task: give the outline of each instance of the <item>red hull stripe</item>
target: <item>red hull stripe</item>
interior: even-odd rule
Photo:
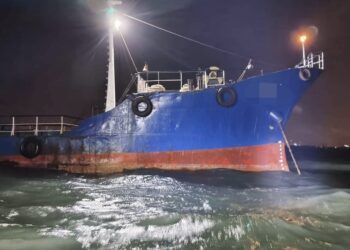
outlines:
[[[28,159],[20,155],[8,156],[0,156],[0,163],[5,162],[18,167],[24,167],[54,169],[75,173],[98,173],[102,174],[120,172],[127,169],[150,168],[155,168],[171,170],[198,170],[222,168],[253,172],[268,171],[289,171],[285,156],[284,143],[273,144],[254,146],[207,150],[180,151],[168,152],[136,153],[115,153],[115,152],[99,154],[50,155],[40,155],[33,159]]]

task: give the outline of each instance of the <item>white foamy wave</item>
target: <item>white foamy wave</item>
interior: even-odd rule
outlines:
[[[19,214],[16,210],[12,209],[6,218],[9,219],[11,219],[19,215]]]
[[[0,223],[0,228],[15,227],[23,227],[23,225],[12,223]]]
[[[56,212],[56,208],[49,206],[33,206],[25,209],[24,212],[27,213],[28,216],[35,217],[47,217],[49,214],[54,212],[55,210]]]
[[[239,225],[235,226],[231,225],[230,226],[224,229],[225,235],[224,237],[225,239],[234,237],[238,242],[245,233],[244,229],[240,226]]]
[[[79,189],[79,191],[85,193],[85,198],[78,201],[72,206],[66,207],[57,207],[61,212],[75,214],[86,215],[90,215],[98,221],[102,219],[114,219],[119,221],[120,226],[124,226],[127,223],[134,223],[146,218],[164,215],[165,213],[163,209],[164,205],[164,198],[169,198],[175,191],[183,193],[188,192],[182,184],[172,178],[161,178],[157,176],[149,175],[128,175],[115,178],[107,178],[96,180],[97,179],[88,180],[80,178],[67,182],[68,186],[73,189]],[[169,203],[167,204],[176,206],[177,202]],[[149,193],[153,195],[146,195]]]
[[[48,228],[43,228],[45,229],[42,229],[38,232],[42,235],[49,236],[53,236],[61,238],[65,238],[69,237],[74,236],[74,233],[72,231],[63,229],[56,228],[52,229]]]
[[[144,226],[132,225],[126,226],[118,230],[104,227],[103,225],[99,226],[95,226],[81,225],[76,228],[77,232],[77,240],[81,243],[83,247],[88,248],[93,244],[96,244],[101,246],[118,247],[129,245],[133,241],[138,241],[142,242],[149,241],[168,241],[175,244],[194,240],[203,233],[214,226],[214,222],[208,219],[185,217],[176,223],[171,225],[159,226],[152,225],[150,226]]]
[[[209,206],[209,201],[207,200],[205,200],[203,204],[203,209],[206,211],[211,211],[212,209],[210,205]]]
[[[121,246],[126,246],[133,241],[143,242],[148,241],[169,241],[173,244],[180,246],[189,242],[193,243],[201,241],[200,235],[205,231],[213,226],[214,222],[208,219],[187,217],[159,222],[165,217],[170,218],[175,213],[169,212],[180,208],[186,213],[193,211],[203,211],[207,212],[213,210],[209,203],[208,196],[200,185],[192,186],[169,177],[162,177],[151,175],[127,175],[115,178],[91,179],[84,179],[78,178],[66,184],[71,188],[85,194],[85,198],[81,199],[71,206],[61,206],[56,208],[71,218],[79,216],[78,220],[62,222],[59,227],[40,233],[62,236],[66,236],[66,230],[74,233],[74,237],[86,248],[97,245],[119,248]],[[156,224],[145,225],[150,218]]]
[[[24,195],[24,192],[20,191],[8,190],[9,191],[5,191],[1,193],[1,196],[6,197],[12,197],[22,195]]]
[[[194,243],[199,241],[203,241],[201,235],[215,225],[214,221],[204,218],[186,216],[173,224],[167,225],[147,225],[143,226],[136,224],[125,225],[121,227],[115,223],[108,223],[108,222],[92,225],[90,220],[84,219],[72,222],[66,227],[61,227],[57,226],[53,228],[45,228],[40,230],[39,233],[46,236],[53,236],[63,238],[74,238],[81,243],[83,248],[89,248],[93,246],[104,247],[111,249],[119,249],[127,246],[131,243],[136,241],[140,243],[145,242],[162,242],[166,241],[174,245],[179,245],[186,244],[189,242]]]
[[[127,200],[123,200],[119,198],[112,195],[106,194],[91,193],[90,196],[92,197],[83,199],[72,206],[66,207],[57,207],[62,212],[67,213],[72,215],[76,215],[91,216],[90,220],[93,222],[98,223],[102,220],[106,220],[107,219],[112,220],[120,226],[124,226],[126,224],[135,222],[148,217],[157,216],[164,214],[164,212],[161,208],[149,206],[148,203],[151,203],[146,199],[138,197],[131,197]]]
[[[178,240],[182,241],[189,237],[199,235],[208,229],[214,226],[214,222],[208,219],[198,219],[189,217],[185,217],[178,222],[172,225],[162,226],[155,226],[151,225],[146,228],[144,227],[134,227],[134,233],[130,234],[129,232],[129,228],[125,228],[119,231],[118,234],[122,240],[122,242],[129,242],[136,239],[143,240],[170,240],[168,241]]]
[[[105,188],[109,189],[120,188],[125,189],[125,187],[128,187],[128,190],[143,190],[147,189],[163,191],[169,190],[173,190],[175,189],[179,191],[184,191],[183,184],[170,177],[165,177],[159,178],[158,176],[148,175],[127,175],[129,176],[124,176],[117,178],[112,179],[108,179],[104,184]]]

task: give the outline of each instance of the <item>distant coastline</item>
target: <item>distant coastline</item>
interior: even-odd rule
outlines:
[[[298,146],[292,145],[294,146],[291,146],[293,153],[295,156],[297,160],[310,160],[315,161],[330,162],[344,164],[350,164],[350,148],[345,146],[341,147],[317,146]],[[287,157],[288,160],[291,160],[290,153],[289,155],[288,149],[286,149]]]

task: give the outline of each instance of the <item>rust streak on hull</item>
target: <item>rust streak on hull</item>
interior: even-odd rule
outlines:
[[[0,156],[0,163],[7,162],[16,167],[37,168],[54,169],[73,173],[92,174],[107,174],[119,172],[126,170],[145,168],[155,168],[167,170],[195,170],[216,169],[220,168],[251,172],[274,171],[289,171],[287,163],[283,144],[269,144],[265,145],[208,150],[197,150],[185,151],[163,152],[137,153],[117,153],[117,152],[98,154],[53,155],[41,155],[33,159],[28,159],[20,155],[6,156]]]

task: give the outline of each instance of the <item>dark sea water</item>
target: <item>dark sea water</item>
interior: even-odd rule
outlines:
[[[305,161],[301,163],[303,169],[301,177],[293,173],[248,174],[222,170],[198,172],[165,172],[153,170],[133,172],[105,177],[90,177],[56,173],[44,173],[25,171],[2,170],[0,174],[0,249],[144,249],[283,249],[287,250],[302,249],[350,249],[350,175],[348,171],[350,165],[320,162]]]

